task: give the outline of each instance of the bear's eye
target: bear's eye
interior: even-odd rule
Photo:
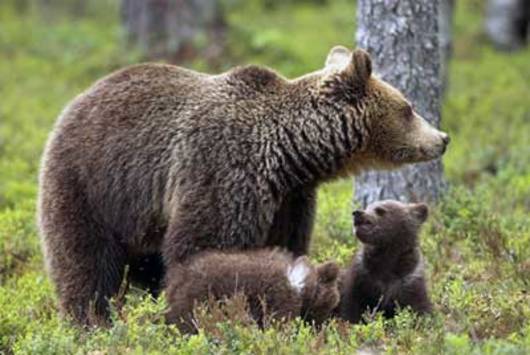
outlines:
[[[386,211],[386,210],[380,207],[376,207],[378,208],[375,208],[375,213],[379,216],[381,216],[385,215]]]
[[[404,115],[407,120],[411,120],[413,116],[413,109],[411,105],[408,105],[404,107],[403,112]]]

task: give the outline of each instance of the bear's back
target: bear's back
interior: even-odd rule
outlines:
[[[118,231],[121,236],[133,239],[148,234],[149,238],[137,242],[130,240],[133,254],[135,245],[139,245],[142,252],[156,251],[164,230],[161,215],[165,199],[164,195],[175,145],[179,138],[181,122],[175,118],[185,117],[187,108],[201,96],[199,92],[207,90],[209,76],[174,66],[162,64],[139,64],[119,70],[98,81],[72,101],[61,114],[50,137],[44,154],[41,173],[41,201],[45,204],[54,199],[63,198],[67,193],[73,196],[82,196],[88,206],[98,206],[91,218],[110,229]],[[154,225],[157,231],[149,229]],[[153,244],[146,247],[144,243]]]
[[[119,70],[98,81],[69,104],[62,113],[47,144],[41,174],[42,186],[58,186],[52,190],[71,191],[72,195],[81,196],[94,211],[91,217],[99,224],[111,230],[121,238],[126,238],[133,254],[137,248],[143,252],[154,252],[158,250],[169,216],[169,212],[182,189],[195,190],[194,182],[203,180],[191,178],[201,172],[200,176],[225,176],[238,173],[225,163],[231,159],[238,165],[250,155],[249,149],[254,148],[253,137],[256,121],[262,116],[260,112],[271,107],[262,103],[276,84],[277,75],[268,69],[256,67],[239,68],[217,75],[209,75],[166,64],[139,64]],[[56,198],[58,194],[46,187],[41,194],[43,202]],[[209,164],[196,164],[206,160]]]

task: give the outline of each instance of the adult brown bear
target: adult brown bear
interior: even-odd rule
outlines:
[[[233,248],[246,249],[267,246],[285,247],[296,255],[306,254],[313,221],[316,187],[323,181],[373,168],[393,168],[408,163],[430,160],[442,156],[448,142],[447,135],[431,127],[417,114],[399,91],[372,75],[370,56],[362,50],[351,52],[343,47],[334,47],[329,54],[324,68],[293,80],[288,80],[269,69],[255,66],[236,68],[220,75],[208,75],[169,65],[145,64],[125,68],[99,81],[69,104],[59,118],[45,149],[40,177],[38,218],[47,267],[58,293],[61,309],[82,323],[97,323],[106,317],[109,297],[115,295],[122,281],[125,265],[146,255],[161,253],[166,266],[179,262],[200,250]],[[91,303],[95,312],[89,312]]]

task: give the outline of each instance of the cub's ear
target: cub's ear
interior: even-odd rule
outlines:
[[[414,217],[421,223],[424,223],[427,219],[429,214],[429,210],[428,206],[424,203],[416,203],[418,204],[414,204],[411,208],[411,212]]]
[[[372,61],[370,55],[365,50],[358,48],[353,53],[351,59],[351,63],[348,69],[351,75],[354,82],[363,83],[367,81],[370,77],[372,73]]]
[[[328,55],[326,60],[325,67],[330,69],[343,70],[351,63],[351,58],[352,54],[350,50],[343,46],[334,46],[330,51]]]
[[[318,277],[320,282],[327,284],[335,282],[337,280],[339,273],[340,270],[338,265],[334,262],[326,262],[326,263],[319,265],[317,268]]]

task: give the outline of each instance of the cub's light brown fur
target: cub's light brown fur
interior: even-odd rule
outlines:
[[[274,250],[257,250],[253,251],[206,251],[190,257],[187,262],[169,267],[167,274],[167,295],[170,308],[167,314],[167,321],[178,324],[181,330],[188,332],[194,331],[193,312],[194,307],[209,300],[221,300],[241,294],[246,298],[250,315],[262,326],[265,316],[277,319],[289,319],[299,316],[306,320],[319,324],[328,318],[339,302],[339,292],[337,282],[339,269],[336,263],[326,263],[315,267],[309,263],[306,257],[293,258],[290,253]]]
[[[82,323],[97,323],[107,317],[107,298],[115,295],[121,283],[126,264],[149,255],[161,255],[164,267],[174,266],[200,250],[230,248],[245,249],[269,246],[285,247],[298,256],[307,252],[313,220],[316,187],[323,181],[375,167],[386,168],[439,157],[445,151],[447,136],[427,125],[398,91],[371,75],[371,60],[365,51],[357,50],[352,53],[344,47],[336,47],[330,52],[325,68],[294,80],[287,80],[270,69],[254,66],[240,67],[218,75],[208,75],[169,65],[141,64],[120,70],[100,80],[70,103],[58,119],[44,152],[39,185],[38,221],[48,270],[57,290],[61,309]],[[88,310],[93,301],[95,318],[91,321]],[[133,273],[129,276],[146,279]]]
[[[362,247],[355,257],[349,269],[345,270],[341,278],[340,286],[341,290],[341,301],[338,309],[340,317],[355,323],[361,321],[362,314],[366,311],[382,311],[386,317],[393,317],[398,306],[405,307],[409,306],[418,313],[427,313],[431,311],[432,307],[427,291],[424,268],[421,252],[418,243],[418,234],[421,226],[428,217],[428,207],[423,204],[407,204],[396,201],[387,200],[373,203],[364,211],[354,211],[354,225],[357,238],[361,241]]]

